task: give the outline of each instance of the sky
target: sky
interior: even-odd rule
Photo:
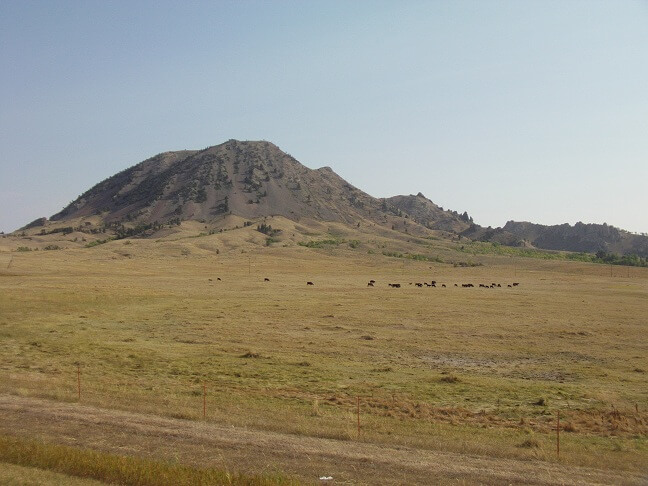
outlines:
[[[548,224],[605,222],[634,232],[648,232],[648,1],[532,1],[362,1],[309,0],[291,1],[66,1],[0,0],[0,231],[10,232],[41,216],[51,216],[96,183],[162,151],[205,148],[231,139],[271,141],[312,169],[327,165],[355,186],[376,197],[421,193],[444,208],[468,212],[479,225],[498,227],[511,220]]]

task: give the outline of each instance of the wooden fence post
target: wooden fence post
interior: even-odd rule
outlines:
[[[360,398],[358,395],[357,400],[357,430],[358,440],[360,437]]]
[[[557,413],[557,424],[556,429],[557,437],[557,441],[556,445],[557,449],[557,457],[559,460],[560,456],[560,410],[558,410]]]

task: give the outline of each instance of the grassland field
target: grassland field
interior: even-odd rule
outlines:
[[[91,248],[75,247],[54,251],[15,252],[20,241],[0,239],[0,395],[77,402],[77,369],[81,370],[81,404],[198,421],[203,420],[203,384],[206,390],[206,422],[306,436],[564,464],[633,473],[645,471],[648,456],[648,268],[611,268],[597,264],[483,253],[469,256],[474,266],[455,266],[468,258],[458,243],[400,236],[396,239],[336,228],[310,236],[311,241],[335,238],[343,244],[299,245],[302,235],[265,247],[265,237],[250,227],[191,239],[193,227],[183,236],[112,241]],[[561,411],[561,459],[556,459],[556,413]],[[429,255],[429,260],[383,256],[382,251]],[[26,430],[0,430],[15,437],[31,437]],[[437,280],[437,289],[409,285]],[[241,463],[242,472],[260,473],[253,465]],[[361,430],[358,438],[356,418],[359,396]],[[479,283],[501,283],[499,288],[478,288]],[[401,283],[401,289],[388,288],[387,283]],[[461,288],[462,283],[473,283],[477,288]]]

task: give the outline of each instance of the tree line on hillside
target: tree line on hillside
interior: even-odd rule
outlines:
[[[600,250],[592,258],[592,262],[599,263],[617,265],[648,267],[648,258],[640,257],[636,255],[619,255]]]

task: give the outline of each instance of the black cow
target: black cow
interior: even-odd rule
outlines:
[[[368,282],[367,286],[372,287],[374,287],[374,282],[373,284],[370,280],[370,282]]]
[[[314,286],[314,283],[310,281],[308,281],[307,284],[307,286]]]
[[[519,285],[519,283],[517,282],[515,282],[512,284],[514,287]]]
[[[264,278],[264,282],[268,282],[271,280],[268,278]]]

